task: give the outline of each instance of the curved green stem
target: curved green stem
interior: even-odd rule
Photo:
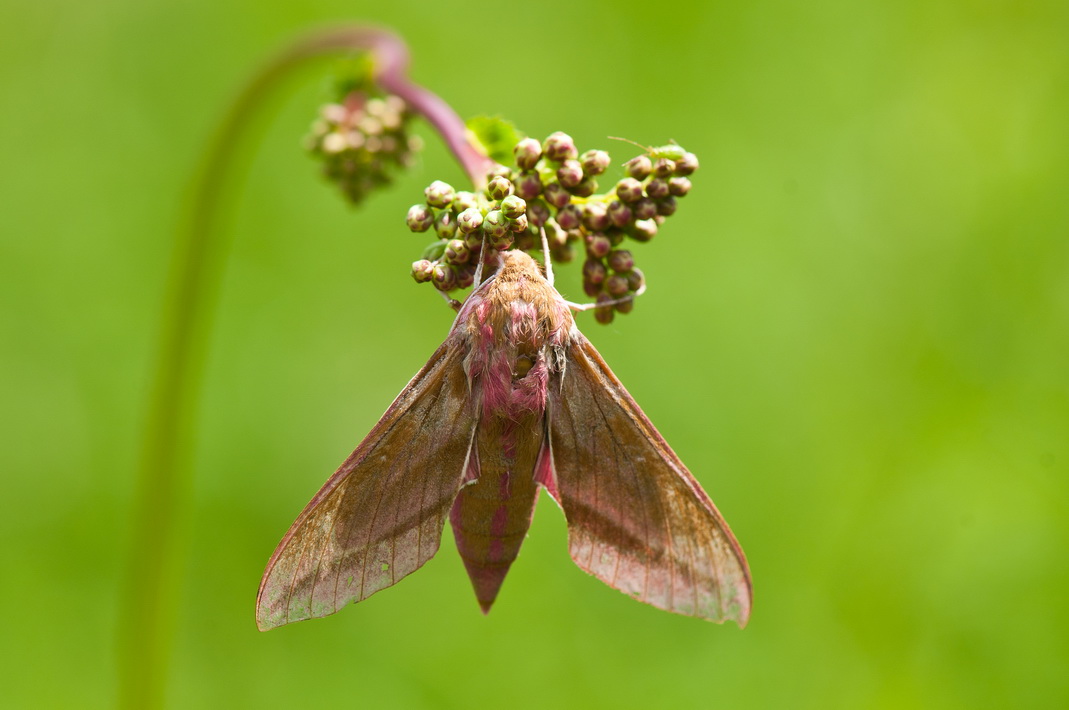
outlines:
[[[162,333],[154,383],[149,397],[133,515],[128,583],[120,610],[119,671],[120,706],[146,710],[163,706],[168,662],[178,611],[183,528],[191,487],[190,454],[197,401],[212,312],[228,245],[223,231],[218,229],[226,189],[238,167],[237,156],[256,115],[287,76],[309,59],[337,51],[370,51],[374,59],[376,80],[383,89],[399,95],[440,133],[475,185],[483,181],[492,162],[467,142],[463,122],[443,100],[407,80],[408,52],[399,38],[380,30],[357,27],[322,30],[302,38],[265,65],[240,92],[211,141],[195,179],[186,214],[179,227],[161,327]]]

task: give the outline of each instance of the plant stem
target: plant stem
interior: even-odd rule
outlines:
[[[184,530],[192,483],[190,464],[197,405],[211,319],[229,245],[219,224],[225,202],[223,196],[237,169],[239,148],[249,134],[256,115],[286,77],[307,60],[339,51],[368,51],[373,55],[376,79],[380,87],[403,98],[411,109],[425,117],[445,141],[475,185],[480,186],[493,163],[467,142],[464,123],[442,99],[407,80],[408,52],[401,39],[385,31],[360,27],[342,27],[318,31],[298,40],[261,68],[240,92],[210,142],[192,186],[192,192],[178,230],[162,323],[162,330],[154,383],[149,395],[132,521],[133,535],[126,588],[120,611],[119,642],[119,705],[142,710],[163,707],[168,663],[178,618]]]

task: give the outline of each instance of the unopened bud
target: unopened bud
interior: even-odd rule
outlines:
[[[517,217],[510,220],[510,228],[513,233],[522,233],[527,231],[529,226],[529,221],[525,212]]]
[[[458,191],[454,197],[450,205],[452,210],[458,213],[462,212],[467,209],[478,207],[479,201],[478,196],[471,192],[467,191]]]
[[[626,294],[629,290],[627,279],[619,274],[614,274],[607,278],[604,285],[605,290],[612,296],[618,298]]]
[[[430,228],[434,221],[434,212],[425,205],[413,205],[409,210],[406,217],[406,223],[410,230],[414,232],[425,232]]]
[[[517,166],[522,170],[532,170],[535,166],[542,155],[542,148],[540,143],[534,138],[524,138],[515,145],[514,152]]]
[[[433,207],[442,208],[447,207],[452,201],[455,195],[454,187],[442,181],[435,181],[425,189],[425,195],[427,204]]]
[[[668,184],[665,180],[658,178],[654,178],[647,183],[645,190],[647,196],[655,200],[661,199],[669,195],[669,189]]]
[[[541,180],[538,174],[534,172],[523,172],[518,175],[514,182],[515,194],[525,200],[531,200],[539,196],[542,191],[542,185]]]
[[[578,153],[573,140],[570,136],[562,132],[555,132],[546,139],[542,146],[544,155],[549,159],[555,161],[562,161],[576,158]]]
[[[569,190],[574,195],[581,197],[589,197],[594,194],[598,187],[598,183],[593,177],[587,176],[577,185]]]
[[[582,207],[583,221],[586,227],[593,231],[601,231],[609,227],[611,223],[608,214],[607,206],[603,203],[597,202],[588,202]]]
[[[636,220],[651,219],[656,216],[657,212],[656,204],[650,199],[644,198],[632,204],[631,209]]]
[[[488,238],[498,249],[497,242],[509,232],[508,222],[501,210],[492,210],[486,214],[485,218],[482,225],[484,231]]]
[[[643,180],[651,174],[653,167],[652,162],[647,155],[640,155],[628,161],[625,165],[626,172],[631,177],[638,180]]]
[[[584,176],[582,165],[576,160],[565,160],[556,173],[557,177],[561,185],[566,188],[574,188],[583,180]]]
[[[632,268],[630,272],[627,275],[629,290],[633,291],[637,291],[645,285],[644,275],[642,271],[637,268]]]
[[[584,280],[594,284],[602,284],[607,276],[606,268],[600,259],[589,258],[584,262],[583,269],[583,274]]]
[[[673,215],[677,209],[677,203],[675,197],[668,196],[656,202],[658,215],[663,217]]]
[[[449,266],[443,263],[438,263],[433,268],[431,276],[431,280],[436,288],[444,292],[447,292],[454,289],[456,285],[456,275],[453,269]]]
[[[646,242],[650,240],[656,235],[658,228],[657,223],[650,219],[644,220],[637,220],[632,227],[631,236],[638,241],[642,242]]]
[[[545,225],[550,220],[551,214],[549,208],[541,199],[527,202],[527,216],[531,227],[538,229]]]
[[[634,258],[629,250],[613,250],[608,256],[608,265],[614,272],[629,272],[634,266]]]
[[[661,157],[653,164],[653,173],[660,178],[667,178],[673,174],[676,168],[675,162],[667,158]]]
[[[412,263],[411,272],[413,279],[418,283],[422,283],[431,280],[434,263],[426,259],[421,259]]]
[[[611,243],[609,239],[606,235],[599,233],[594,233],[587,236],[587,251],[590,256],[599,260],[610,253]]]
[[[496,176],[488,184],[486,190],[488,196],[494,200],[501,200],[513,193],[513,186],[511,182],[508,178],[501,176]]]
[[[567,204],[558,211],[556,218],[561,227],[566,230],[576,229],[582,224],[582,212],[578,205],[574,204]]]
[[[515,195],[510,195],[501,200],[501,210],[508,219],[515,219],[526,212],[527,206],[525,200]]]
[[[559,183],[554,181],[544,186],[543,191],[543,198],[551,205],[560,209],[570,202],[571,196]]]
[[[675,174],[681,176],[686,176],[690,175],[698,169],[699,163],[696,155],[687,151],[682,157],[675,161]]]
[[[613,299],[607,294],[603,293],[598,295],[596,302],[600,305],[594,311],[595,320],[599,323],[606,325],[611,323],[614,316],[614,312],[612,306],[607,303]]]
[[[677,197],[682,197],[689,193],[691,186],[691,181],[685,177],[673,177],[668,180],[669,190],[670,194]]]
[[[456,268],[456,288],[467,288],[473,285],[475,272],[477,267],[474,263],[467,263]]]
[[[632,212],[630,208],[619,200],[613,200],[608,207],[608,216],[613,225],[621,228],[627,225],[632,220]]]
[[[434,224],[435,230],[439,237],[447,240],[452,238],[457,233],[457,220],[455,216],[451,211],[443,210],[437,216]]]
[[[555,248],[551,250],[553,261],[560,263],[569,263],[575,259],[575,250],[570,244],[566,244]]]
[[[475,207],[471,207],[460,213],[457,218],[457,223],[460,231],[465,234],[470,234],[475,232],[483,223],[484,217],[481,211]]]
[[[643,188],[638,179],[632,178],[624,178],[617,183],[615,190],[617,196],[622,202],[631,203],[638,201],[643,197]]]
[[[470,251],[464,241],[455,239],[449,241],[445,248],[444,257],[447,262],[454,265],[459,265],[468,261],[470,257]]]
[[[634,307],[634,298],[632,297],[620,301],[614,304],[614,309],[618,312],[625,315],[631,312]]]
[[[602,150],[589,150],[582,154],[580,159],[584,173],[591,176],[595,176],[604,173],[610,164],[610,157],[608,153]]]

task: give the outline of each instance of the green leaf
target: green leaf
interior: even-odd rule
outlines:
[[[476,116],[467,121],[467,128],[491,159],[502,164],[511,164],[513,157],[513,148],[525,136],[513,123],[499,116]]]

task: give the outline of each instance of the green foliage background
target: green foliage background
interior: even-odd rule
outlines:
[[[703,159],[693,193],[654,243],[635,250],[652,286],[633,314],[604,329],[586,318],[583,328],[722,509],[750,557],[757,595],[751,625],[742,632],[654,611],[588,578],[568,561],[563,517],[548,499],[541,501],[528,541],[490,617],[481,616],[448,532],[439,557],[403,583],[330,619],[259,634],[252,607],[261,568],[288,524],[442,339],[453,316],[427,287],[415,287],[406,271],[424,243],[402,225],[405,211],[432,178],[461,182],[461,173],[432,135],[421,166],[356,212],[322,184],[298,143],[328,84],[326,72],[307,71],[277,103],[228,206],[231,250],[213,324],[199,417],[168,697],[172,707],[874,707],[1049,707],[1069,705],[1069,496],[1069,5],[1063,2],[954,2],[494,3],[482,15],[433,3],[274,2],[6,0],[0,7],[0,492],[0,605],[6,612],[0,643],[0,703],[7,707],[109,707],[117,695],[115,645],[136,465],[175,225],[197,157],[234,91],[263,57],[296,31],[324,22],[365,18],[400,29],[414,49],[414,76],[468,115],[500,112],[537,137],[559,129],[622,160],[632,152],[607,134],[655,144],[674,138]],[[563,290],[579,297],[575,268],[563,270]]]

